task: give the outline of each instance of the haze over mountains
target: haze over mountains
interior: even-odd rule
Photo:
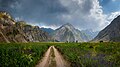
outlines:
[[[99,31],[93,31],[92,29],[88,29],[86,30],[82,30],[80,31],[87,34],[88,37],[89,35],[89,40],[92,40],[93,39],[98,35]]]

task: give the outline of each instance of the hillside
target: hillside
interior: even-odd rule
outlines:
[[[0,42],[8,42],[6,43],[15,42],[37,42],[48,41],[49,39],[49,37],[47,33],[43,31],[37,26],[32,26],[27,24],[23,21],[17,22],[13,19],[9,13],[2,11],[0,13]]]
[[[92,40],[95,41],[105,41],[110,42],[108,41],[116,42],[120,42],[120,16],[119,16],[113,20],[106,28],[99,32],[99,34]]]

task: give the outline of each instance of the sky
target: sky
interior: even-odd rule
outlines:
[[[43,27],[55,29],[59,27],[64,24],[69,23],[70,23],[76,28],[81,30],[90,29],[94,30],[95,31],[101,30],[107,26],[108,25],[109,25],[112,20],[119,15],[120,15],[120,0],[0,0],[0,11],[5,11],[9,12],[16,21],[25,21],[30,24],[35,25],[39,25],[37,26]]]

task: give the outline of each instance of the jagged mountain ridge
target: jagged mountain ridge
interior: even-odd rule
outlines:
[[[89,40],[87,36],[83,33],[77,29],[76,29],[69,23],[62,25],[61,27],[55,30],[52,34],[52,38],[58,41],[63,42],[76,42],[76,41],[80,42],[84,42]]]
[[[10,14],[4,11],[1,11],[0,14],[0,42],[8,42],[6,43],[15,42],[38,42],[47,41],[51,38],[49,38],[48,33],[47,33],[43,31],[37,26],[32,26],[27,24],[23,21],[17,22],[12,18]]]
[[[108,26],[101,31],[99,33],[93,40],[94,41],[103,41],[110,42],[108,41],[115,42],[120,42],[120,16],[119,16],[113,20]]]

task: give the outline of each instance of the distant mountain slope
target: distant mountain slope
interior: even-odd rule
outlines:
[[[70,24],[68,23],[61,26],[61,27],[55,30],[52,34],[52,38],[58,41],[63,42],[77,42],[75,41],[82,42],[90,40],[89,39],[85,34],[81,32],[77,29],[76,29]]]
[[[54,32],[54,30],[50,28],[42,28],[44,27],[40,28],[42,30],[50,34],[53,32]]]
[[[108,41],[106,42],[110,41],[115,42],[120,42],[120,16],[118,16],[118,17],[114,19],[111,23],[112,24],[109,24],[106,28],[101,31],[100,32],[93,40],[94,41]]]
[[[85,30],[81,30],[81,32],[86,33],[86,34],[89,38],[91,41],[93,39],[98,35],[99,31],[93,31],[92,29],[89,29]]]
[[[8,42],[6,43],[15,42],[35,42],[48,41],[49,39],[49,37],[47,33],[41,30],[40,29],[38,26],[33,26],[29,25],[22,21],[21,22],[17,22],[11,17],[9,13],[1,11],[0,14],[0,42]]]

